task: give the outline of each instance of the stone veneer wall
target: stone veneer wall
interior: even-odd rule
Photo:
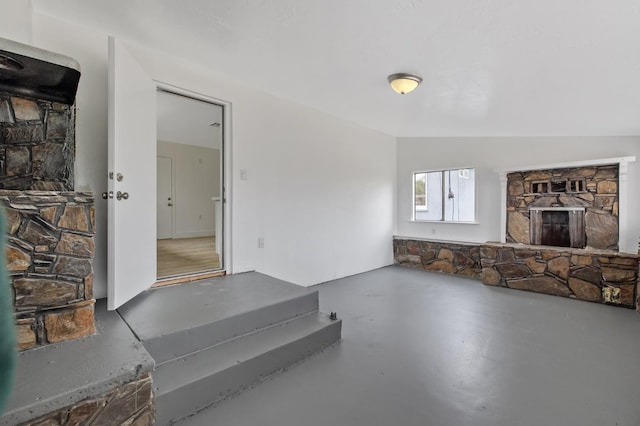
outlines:
[[[635,255],[593,250],[561,248],[515,244],[481,243],[467,243],[423,240],[395,237],[393,242],[395,263],[427,270],[469,276],[481,280],[484,284],[518,289],[588,301],[640,309],[638,290],[639,270],[639,257]]]
[[[486,284],[531,291],[588,301],[618,305],[631,308],[635,306],[638,277],[638,256],[634,255],[601,251],[568,249],[550,247],[484,244],[481,248],[482,272],[482,281]]]
[[[401,265],[420,268],[430,271],[442,272],[453,274],[468,276],[479,279],[481,278],[480,248],[478,244],[468,243],[458,243],[442,241],[432,241],[394,238],[393,242],[395,262]]]
[[[19,96],[0,91],[0,189],[73,191],[74,187],[75,130],[75,107],[69,105]]]
[[[0,202],[5,205],[7,243],[5,250],[7,269],[12,284],[14,308],[18,331],[18,346],[22,350],[87,336],[95,333],[94,317],[93,274],[95,215],[93,194],[76,192],[14,191],[0,190]]]
[[[529,208],[534,207],[585,207],[584,222],[587,248],[614,250],[618,248],[618,205],[618,165],[599,166],[515,172],[507,174],[507,230],[506,241],[513,243],[530,244],[530,229]],[[565,185],[567,181],[579,182],[577,186]]]
[[[155,424],[154,398],[152,392],[152,380],[150,375],[146,374],[140,379],[127,383],[96,398],[90,398],[68,407],[55,411],[37,419],[23,424],[20,426],[42,426],[57,425],[62,426],[81,425],[88,426],[111,425],[148,426]]]

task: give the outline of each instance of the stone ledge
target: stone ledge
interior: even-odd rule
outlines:
[[[152,387],[152,378],[148,372],[139,379],[129,382],[95,398],[88,398],[78,403],[53,412],[32,421],[25,423],[19,426],[42,426],[49,425],[72,426],[82,425],[87,426],[111,425],[149,426],[154,424],[154,401]]]
[[[634,259],[638,259],[638,255],[636,254],[620,252],[615,250],[610,250],[587,248],[581,249],[577,248],[559,247],[553,246],[535,245],[516,243],[485,242],[481,244],[482,246],[495,247],[509,247],[518,249],[541,250],[546,250],[576,254],[594,255],[613,256]]]
[[[393,238],[394,240],[403,241],[420,241],[436,243],[447,244],[451,244],[463,246],[467,246],[474,247],[479,246],[485,243],[470,242],[466,241],[444,240],[426,238],[399,236],[394,235]]]
[[[583,249],[495,242],[477,243],[402,237],[394,237],[393,244],[395,263],[405,266],[480,279],[486,285],[499,286],[630,308],[640,309],[638,286],[639,256],[610,250]]]
[[[89,398],[96,398],[128,383],[138,380],[154,369],[154,361],[117,313],[106,310],[106,303],[104,299],[96,303],[95,315],[97,334],[92,336],[56,344],[20,353],[18,359],[14,389],[4,414],[0,419],[0,425],[14,425],[24,423],[76,404]]]
[[[421,268],[426,270],[470,277],[481,279],[480,245],[476,243],[468,243],[436,240],[414,239],[399,237],[394,237],[393,241],[395,262],[405,266]]]

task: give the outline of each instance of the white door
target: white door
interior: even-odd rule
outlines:
[[[173,178],[172,161],[171,157],[157,157],[157,239],[169,239],[173,237],[173,203],[172,188]]]
[[[108,309],[115,309],[152,285],[156,279],[156,108],[156,85],[123,45],[115,39],[109,38],[109,173],[108,188],[113,197],[108,202]]]

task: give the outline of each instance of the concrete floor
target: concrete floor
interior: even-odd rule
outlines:
[[[322,311],[336,311],[343,320],[343,341],[306,361],[186,421],[180,425],[343,426],[355,425],[512,426],[560,425],[565,426],[640,425],[640,369],[640,316],[631,310],[508,289],[485,286],[474,280],[397,267],[389,267],[318,286]]]

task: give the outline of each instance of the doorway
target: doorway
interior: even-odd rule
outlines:
[[[223,216],[221,207],[223,188],[223,121],[224,106],[165,90],[159,87],[157,93],[157,276],[159,283],[169,280],[173,282],[184,281],[222,270],[223,261],[222,244]]]
[[[173,239],[173,161],[171,157],[167,157],[157,156],[157,204],[156,208],[157,214],[157,240]]]

